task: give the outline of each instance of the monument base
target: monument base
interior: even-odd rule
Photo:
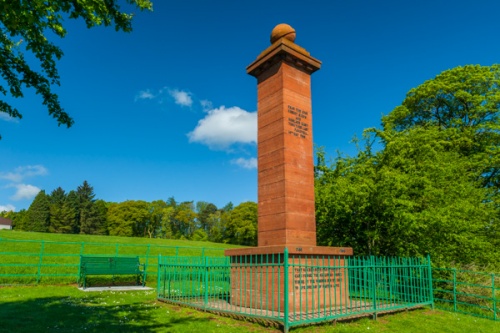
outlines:
[[[225,255],[231,257],[231,304],[244,307],[272,311],[283,312],[286,305],[289,311],[306,313],[322,309],[342,306],[349,301],[349,283],[346,257],[353,254],[352,248],[342,247],[326,247],[291,245],[286,246],[273,246],[226,250]]]

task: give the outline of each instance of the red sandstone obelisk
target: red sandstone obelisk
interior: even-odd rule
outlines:
[[[320,68],[321,62],[313,57],[303,48],[294,43],[296,34],[294,29],[286,24],[278,24],[271,33],[271,45],[260,54],[255,61],[247,67],[247,73],[257,78],[258,112],[258,247],[241,249],[226,250],[225,255],[232,257],[231,262],[235,263],[231,283],[231,303],[252,307],[252,296],[261,295],[255,303],[265,308],[272,308],[269,304],[262,305],[272,299],[281,304],[284,299],[284,293],[310,295],[312,291],[298,286],[304,281],[294,281],[297,290],[283,290],[283,280],[274,277],[269,280],[253,277],[263,273],[267,264],[278,263],[286,247],[290,260],[303,259],[304,263],[312,261],[313,256],[322,256],[327,259],[335,257],[342,258],[347,255],[352,255],[352,248],[326,247],[316,247],[316,237],[312,127],[311,74]],[[262,263],[249,267],[237,266],[242,263]],[[299,306],[299,301],[291,302],[290,306]],[[315,285],[316,291],[326,287]],[[309,283],[314,283],[314,277],[310,277]],[[240,281],[253,281],[245,284]],[[343,290],[345,296],[348,290]]]
[[[271,46],[263,52],[247,69],[247,73],[257,78],[258,82],[258,246],[287,245],[316,246],[313,149],[312,135],[311,74],[320,68],[321,62],[310,56],[309,52],[294,43],[295,31],[289,25],[281,24],[274,28],[271,35]]]

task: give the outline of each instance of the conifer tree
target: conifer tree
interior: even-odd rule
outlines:
[[[49,228],[50,218],[50,203],[49,198],[43,189],[36,195],[27,212],[26,227],[26,231],[47,232]]]

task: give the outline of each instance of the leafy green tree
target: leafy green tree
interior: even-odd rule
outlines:
[[[387,138],[385,150],[370,156],[365,149],[354,159],[339,158],[330,170],[320,166],[321,175],[317,177],[316,192],[318,243],[323,245],[354,246],[356,254],[411,256],[423,256],[430,252],[435,264],[444,265],[453,262],[487,264],[495,250],[489,240],[488,227],[496,213],[495,205],[484,200],[488,190],[483,188],[475,176],[467,173],[470,163],[456,151],[450,150],[443,132],[433,129],[414,128]]]
[[[225,239],[226,231],[226,223],[225,223],[228,219],[230,212],[225,212],[222,210],[217,210],[217,211],[209,215],[207,219],[208,230],[207,235],[207,240],[213,242],[223,243]]]
[[[459,67],[445,71],[434,78],[409,91],[403,103],[382,119],[384,132],[403,131],[416,127],[435,127],[448,133],[450,141],[459,148],[461,154],[468,157],[476,162],[472,167],[479,170],[483,186],[500,188],[500,65],[487,66],[469,65],[463,67]]]
[[[210,216],[216,212],[218,211],[218,209],[214,204],[202,201],[200,201],[196,203],[196,207],[198,227],[202,229],[208,237],[208,233],[211,226],[210,225]]]
[[[50,201],[44,190],[41,190],[35,197],[33,201],[28,209],[26,219],[26,229],[24,229],[28,231],[43,232],[47,232],[49,228],[50,218]]]
[[[147,223],[150,217],[148,203],[144,201],[134,201],[130,200],[124,202],[111,204],[108,208],[107,214],[107,218],[109,235],[114,236],[125,236],[129,237],[136,236],[144,236],[144,227]]]
[[[150,217],[146,226],[146,231],[149,238],[157,237],[164,238],[171,238],[172,236],[170,224],[170,220],[172,213],[174,209],[168,206],[166,202],[162,200],[157,200],[150,203],[149,206]]]
[[[52,86],[60,84],[56,63],[63,55],[63,51],[49,39],[53,37],[65,37],[66,31],[62,23],[66,17],[84,20],[88,28],[101,25],[108,26],[114,26],[116,30],[128,32],[132,30],[131,22],[134,15],[120,11],[119,0],[81,0],[75,1],[53,0],[39,0],[21,1],[1,0],[0,5],[0,50],[0,74],[4,81],[0,87],[0,93],[5,96],[9,93],[14,99],[23,97],[23,87],[34,88],[36,93],[41,95],[50,115],[57,120],[58,124],[70,127],[73,123],[73,119],[62,109],[57,95],[52,91]],[[4,100],[0,100],[0,112],[6,113],[10,116],[16,118],[22,118],[20,111]],[[152,3],[148,0],[126,0],[125,2],[131,4],[140,9],[152,10]],[[28,51],[39,61],[39,65],[33,68],[24,57]]]
[[[206,232],[202,229],[196,229],[191,238],[192,241],[206,241],[208,240],[208,236]]]
[[[26,216],[27,210],[25,209],[21,209],[21,210],[17,212],[11,211],[4,211],[0,213],[0,216],[11,219],[12,223],[12,228],[16,230],[27,230],[26,227]]]
[[[248,201],[250,202],[244,202],[240,204],[233,209],[226,215],[227,221],[225,221],[226,227],[225,235],[227,243],[251,246],[255,246],[257,243],[257,203]]]
[[[324,154],[319,150],[316,172],[316,211],[318,243],[322,245],[353,246],[356,254],[372,254],[410,256],[422,256],[430,252],[435,265],[449,265],[453,263],[464,265],[472,263],[486,265],[500,262],[499,239],[499,197],[498,178],[500,137],[499,126],[500,93],[499,86],[500,68],[495,65],[490,67],[472,66],[459,67],[445,72],[409,92],[402,104],[382,119],[383,129],[369,129],[365,131],[366,146],[360,149],[356,157],[338,157],[332,165],[327,165]],[[377,140],[382,148],[375,153],[371,146]]]
[[[194,210],[194,206],[192,201],[188,202],[184,202],[177,204],[174,208],[174,212],[171,220],[172,230],[175,238],[182,239],[191,239],[192,236],[196,229],[196,221],[197,215]]]

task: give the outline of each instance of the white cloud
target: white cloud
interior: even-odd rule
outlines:
[[[213,105],[211,101],[207,100],[201,100],[200,103],[201,107],[202,105],[203,111],[207,112],[214,107],[213,106]]]
[[[30,165],[26,166],[17,167],[13,172],[9,172],[5,173],[0,171],[0,179],[5,179],[14,182],[20,182],[24,179],[29,177],[38,176],[43,176],[48,174],[48,170],[44,166],[40,165]]]
[[[248,112],[238,107],[225,108],[223,105],[221,107],[207,111],[205,118],[201,119],[193,131],[187,134],[190,142],[198,142],[206,145],[213,149],[225,149],[235,143],[255,143],[257,136],[257,112]]]
[[[37,187],[32,185],[26,184],[10,184],[12,185],[8,185],[8,187],[15,187],[16,189],[16,193],[9,199],[14,200],[31,199],[35,197],[41,189]]]
[[[135,98],[136,102],[138,100],[148,99],[150,100],[155,98],[156,96],[148,89],[146,90],[140,91]]]
[[[17,123],[20,120],[17,118],[12,117],[5,112],[1,112],[0,110],[0,120],[4,120],[4,121]]]
[[[171,90],[168,90],[168,92],[174,99],[176,104],[183,106],[190,107],[192,106],[193,101],[191,95],[191,93],[184,91],[183,91],[175,89]]]
[[[231,160],[231,163],[239,166],[246,169],[256,169],[257,167],[257,159],[255,158],[251,158],[247,159],[243,158],[237,158],[239,159],[235,159]]]
[[[0,205],[0,212],[7,211],[15,211],[15,207],[13,205],[9,204],[5,205]]]

